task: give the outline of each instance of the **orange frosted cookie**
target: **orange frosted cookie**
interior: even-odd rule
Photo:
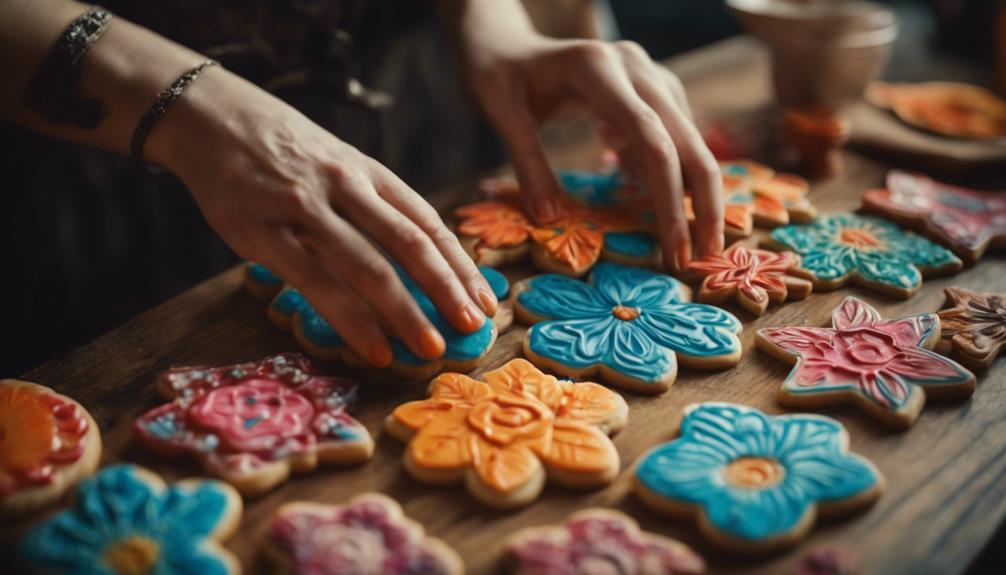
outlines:
[[[703,278],[697,300],[704,303],[720,304],[731,298],[736,298],[743,308],[757,315],[762,315],[770,303],[778,304],[787,300],[803,299],[813,291],[813,282],[792,275],[792,271],[799,267],[800,257],[788,251],[779,253],[749,248],[736,244],[723,252],[694,260],[688,266],[688,271]]]
[[[404,457],[404,469],[421,481],[438,484],[464,481],[472,495],[487,505],[500,508],[511,508],[528,504],[538,497],[547,478],[560,484],[584,488],[600,487],[611,482],[619,470],[618,453],[608,435],[621,429],[626,423],[629,408],[621,396],[597,384],[562,381],[543,373],[524,359],[514,359],[498,369],[486,373],[482,382],[458,373],[442,373],[431,383],[429,399],[402,404],[386,420],[386,429],[391,435],[408,444]]]
[[[102,445],[98,426],[82,406],[68,397],[58,394],[46,387],[23,381],[5,379],[0,381],[0,516],[22,515],[34,512],[58,500],[65,492],[82,478],[93,473],[99,463]]]

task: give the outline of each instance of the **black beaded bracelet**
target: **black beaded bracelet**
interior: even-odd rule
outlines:
[[[165,114],[169,106],[181,96],[184,91],[200,74],[205,68],[219,64],[217,61],[210,59],[205,61],[183,74],[157,96],[154,102],[141,118],[136,127],[132,136],[130,146],[131,156],[137,161],[143,163],[144,147],[147,136]]]
[[[25,107],[34,110],[47,120],[54,123],[74,125],[83,129],[93,129],[99,125],[105,113],[104,105],[98,98],[82,98],[79,93],[81,69],[80,63],[84,55],[108,28],[112,14],[102,7],[93,7],[73,20],[50,50],[28,86],[22,100]]]

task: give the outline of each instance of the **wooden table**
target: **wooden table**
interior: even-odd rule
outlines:
[[[697,547],[716,572],[786,573],[813,544],[839,544],[856,550],[873,573],[951,573],[963,571],[990,538],[1006,513],[1006,370],[1001,364],[979,378],[978,390],[969,402],[928,405],[918,423],[907,433],[890,432],[855,409],[825,409],[850,429],[852,450],[872,459],[887,478],[888,490],[873,509],[851,519],[817,527],[808,541],[788,553],[760,559],[733,558],[704,544],[692,524],[669,521],[646,510],[630,493],[630,467],[644,451],[672,436],[685,404],[709,400],[734,401],[775,413],[782,411],[774,400],[778,386],[790,367],[754,349],[752,336],[758,327],[787,324],[824,325],[837,303],[849,293],[861,297],[892,318],[939,309],[943,301],[942,288],[952,286],[1006,292],[1006,261],[990,258],[952,278],[927,281],[922,291],[907,301],[896,301],[856,288],[812,296],[805,301],[774,308],[756,322],[742,312],[744,357],[735,369],[714,373],[683,370],[672,390],[659,397],[628,396],[630,424],[614,439],[622,458],[623,472],[610,488],[589,492],[576,492],[548,486],[538,502],[517,512],[493,512],[475,503],[461,487],[437,488],[420,484],[402,472],[402,445],[382,434],[381,421],[399,403],[425,396],[424,384],[364,385],[355,413],[378,439],[374,460],[356,468],[328,468],[293,479],[269,495],[247,503],[240,533],[228,545],[254,573],[260,532],[279,503],[300,499],[337,503],[365,490],[378,490],[397,498],[409,514],[461,552],[471,573],[494,572],[503,538],[521,527],[559,521],[573,511],[590,506],[612,506],[632,514],[648,529],[671,535]],[[276,329],[266,318],[265,305],[244,293],[238,268],[210,279],[60,359],[50,361],[23,376],[75,397],[95,415],[105,439],[104,464],[125,460],[144,464],[172,479],[200,473],[194,463],[154,461],[134,444],[130,427],[135,417],[158,403],[152,384],[157,373],[174,364],[232,364],[298,348],[292,338]],[[705,117],[732,118],[764,108],[770,100],[766,55],[744,38],[689,55],[671,63],[683,78],[695,108]],[[810,196],[823,212],[858,208],[860,191],[881,184],[886,165],[849,153],[846,173],[839,179],[814,185]],[[573,129],[577,145],[556,147],[555,162],[560,167],[591,167],[598,147]],[[518,356],[524,329],[518,326],[501,336],[479,373]],[[436,207],[447,209],[475,194],[471,184],[431,197]],[[512,280],[526,276],[530,269],[507,270]],[[5,527],[8,539],[21,529]]]

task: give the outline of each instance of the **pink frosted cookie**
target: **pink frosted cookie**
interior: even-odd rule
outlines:
[[[507,543],[505,559],[507,572],[513,575],[572,575],[598,573],[616,573],[622,575],[693,575],[705,572],[705,563],[693,550],[676,540],[642,531],[634,519],[624,514],[608,509],[593,508],[577,512],[564,525],[527,528],[516,533]]]
[[[464,573],[464,566],[458,554],[439,539],[425,536],[422,526],[404,516],[400,505],[389,497],[375,493],[367,493],[354,498],[343,507],[304,502],[289,503],[281,507],[270,523],[265,537],[265,550],[272,561],[284,573],[295,575],[340,575],[344,574],[377,575],[457,575]]]
[[[791,271],[799,267],[800,258],[791,252],[780,253],[748,248],[736,243],[724,252],[691,261],[687,271],[703,278],[697,300],[704,303],[721,304],[731,298],[736,298],[742,307],[756,315],[762,315],[770,303],[778,304],[788,299],[793,300],[806,298],[813,289],[813,282],[791,275]]]
[[[41,385],[10,379],[2,379],[0,383],[0,516],[18,516],[33,513],[53,503],[82,478],[93,473],[98,466],[102,449],[101,437],[97,425],[85,409],[73,400]]]
[[[831,328],[793,326],[761,329],[756,336],[756,345],[764,351],[796,366],[780,388],[779,402],[793,408],[812,408],[847,402],[856,404],[891,427],[905,429],[911,426],[919,416],[926,398],[937,399],[966,398],[974,392],[975,376],[959,364],[932,351],[940,339],[940,320],[936,313],[927,313],[896,320],[883,320],[876,310],[859,299],[847,297],[833,313]]]
[[[210,473],[231,483],[245,496],[261,495],[286,480],[291,472],[309,472],[320,464],[350,464],[369,460],[373,451],[373,441],[365,427],[346,413],[356,394],[357,384],[348,380],[318,375],[301,354],[281,354],[256,362],[223,367],[196,367],[174,368],[160,375],[157,388],[174,401],[149,411],[136,420],[134,428],[139,440],[153,451],[164,456],[187,455],[196,457]]]
[[[924,232],[946,245],[958,255],[970,262],[976,262],[990,246],[1006,246],[1006,192],[983,192],[942,183],[920,174],[913,174],[893,169],[887,176],[887,188],[870,190],[863,194],[864,208],[905,225],[911,226]]]

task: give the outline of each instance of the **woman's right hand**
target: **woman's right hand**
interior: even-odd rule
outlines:
[[[445,351],[445,341],[416,304],[382,251],[398,262],[421,287],[451,325],[465,333],[477,330],[496,311],[497,301],[485,279],[436,212],[424,199],[386,168],[317,125],[285,103],[224,69],[207,69],[172,106],[146,142],[147,158],[178,174],[191,192],[208,222],[236,253],[246,259],[262,263],[304,294],[354,351],[378,367],[390,364],[393,354],[381,326],[389,326],[417,356],[431,360]]]

